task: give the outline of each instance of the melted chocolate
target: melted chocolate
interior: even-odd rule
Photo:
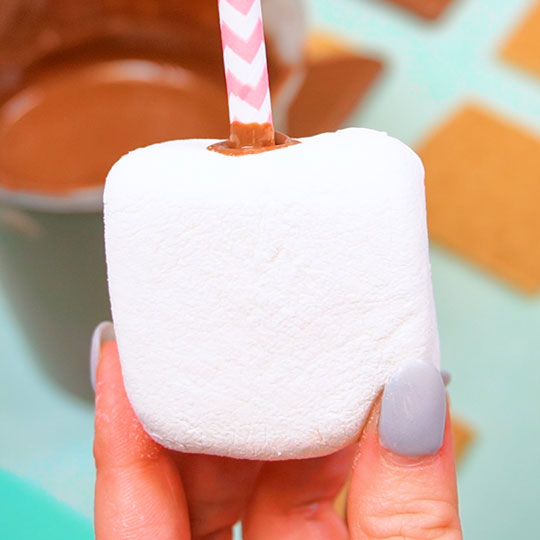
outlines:
[[[274,128],[272,124],[268,123],[263,124],[255,123],[246,124],[238,122],[233,122],[231,125],[230,136],[230,145],[235,148],[258,148],[270,146],[275,146],[275,141]]]
[[[230,139],[215,144],[208,147],[208,150],[213,151],[230,156],[242,156],[256,154],[289,147],[300,143],[300,141],[294,140],[283,134],[278,132],[274,134],[273,127],[269,124],[243,124],[234,122],[231,128],[231,138],[235,132],[237,137],[234,141]],[[273,141],[269,141],[269,136],[270,130],[273,136]],[[239,141],[252,143],[240,146]],[[256,137],[257,134],[262,135],[261,139]],[[262,144],[262,141],[268,141],[266,145]]]
[[[210,82],[190,70],[183,69],[174,64],[154,59],[94,61],[87,64],[69,63],[57,66],[33,81],[26,89],[12,97],[0,111],[0,185],[15,190],[27,190],[50,194],[62,194],[78,189],[102,186],[110,168],[121,156],[135,148],[174,139],[205,138],[227,133],[226,95]]]

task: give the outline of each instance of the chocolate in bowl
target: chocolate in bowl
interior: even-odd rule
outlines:
[[[85,198],[87,210],[99,210],[102,188],[107,172],[116,160],[132,149],[170,139],[194,137],[220,137],[227,133],[227,106],[223,83],[218,30],[206,32],[212,21],[210,5],[204,1],[198,11],[181,2],[134,2],[127,4],[116,2],[56,1],[36,3],[10,2],[1,8],[14,24],[0,27],[0,194],[4,201],[37,208],[59,210],[61,206],[70,209],[77,198]]]

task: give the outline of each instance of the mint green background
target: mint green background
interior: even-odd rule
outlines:
[[[454,408],[478,429],[479,439],[459,472],[459,481],[465,536],[476,540],[529,539],[538,538],[536,516],[540,503],[540,331],[540,298],[524,296],[452,254],[434,246],[432,254],[434,284],[440,324],[444,367],[452,371],[454,378],[450,390]],[[385,130],[414,146],[431,128],[466,101],[477,101],[540,134],[540,80],[500,61],[496,51],[527,8],[533,4],[533,0],[456,0],[441,22],[426,23],[381,0],[309,0],[311,24],[339,33],[362,49],[388,60],[385,74],[351,124]],[[36,359],[7,304],[0,275],[0,467],[13,475],[0,474],[0,537],[12,539],[89,538],[94,473],[91,455],[93,409],[54,386],[36,367]]]
[[[0,536],[7,540],[47,540],[51,539],[60,540],[84,540],[93,538],[93,531],[90,522],[67,507],[61,504],[29,484],[10,474],[0,471]]]

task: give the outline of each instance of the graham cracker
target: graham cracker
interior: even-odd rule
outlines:
[[[474,441],[476,437],[475,431],[465,420],[454,417],[452,421],[452,427],[456,460],[459,465],[463,460]]]
[[[428,224],[431,238],[486,268],[528,293],[536,293],[540,286],[540,138],[477,106],[471,105],[464,107],[417,148],[426,168],[426,191],[428,211]]]
[[[441,15],[452,0],[389,0],[403,7],[428,20],[433,20],[437,18]]]
[[[323,33],[314,33],[309,36],[306,46],[305,78],[289,110],[288,125],[288,134],[293,137],[305,137],[339,129],[352,113],[367,93],[382,70],[382,63],[377,59],[359,54],[347,43]]]
[[[308,36],[304,48],[306,57],[309,62],[315,62],[338,56],[345,54],[349,55],[354,53],[349,43],[345,40],[332,34],[321,31],[312,31]]]
[[[502,58],[526,70],[530,71],[540,77],[540,1],[537,1],[507,42],[504,46],[501,52]]]

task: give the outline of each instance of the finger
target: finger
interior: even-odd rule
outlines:
[[[417,540],[461,540],[451,426],[447,411],[445,389],[439,372],[432,366],[419,362],[411,362],[399,370],[384,390],[380,411],[375,411],[363,434],[353,468],[348,505],[348,517],[351,540],[413,538]]]
[[[311,540],[345,540],[348,536],[345,524],[335,511],[333,502],[347,479],[354,453],[354,447],[350,447],[333,455],[321,458],[270,463],[264,464],[243,522],[244,539],[249,540],[303,540],[307,538]]]
[[[221,457],[189,454],[176,454],[175,458],[182,480],[189,510],[192,535],[193,540],[229,540],[232,536],[232,527],[240,520],[248,498],[251,492],[261,466],[260,462],[230,459]]]
[[[167,451],[157,444],[146,434],[135,415],[125,393],[116,343],[110,342],[103,345],[97,370],[95,431],[94,452],[97,470],[95,502],[95,531],[97,540],[145,540],[152,538],[163,540],[185,540],[189,538],[189,521],[181,481],[173,461]]]

